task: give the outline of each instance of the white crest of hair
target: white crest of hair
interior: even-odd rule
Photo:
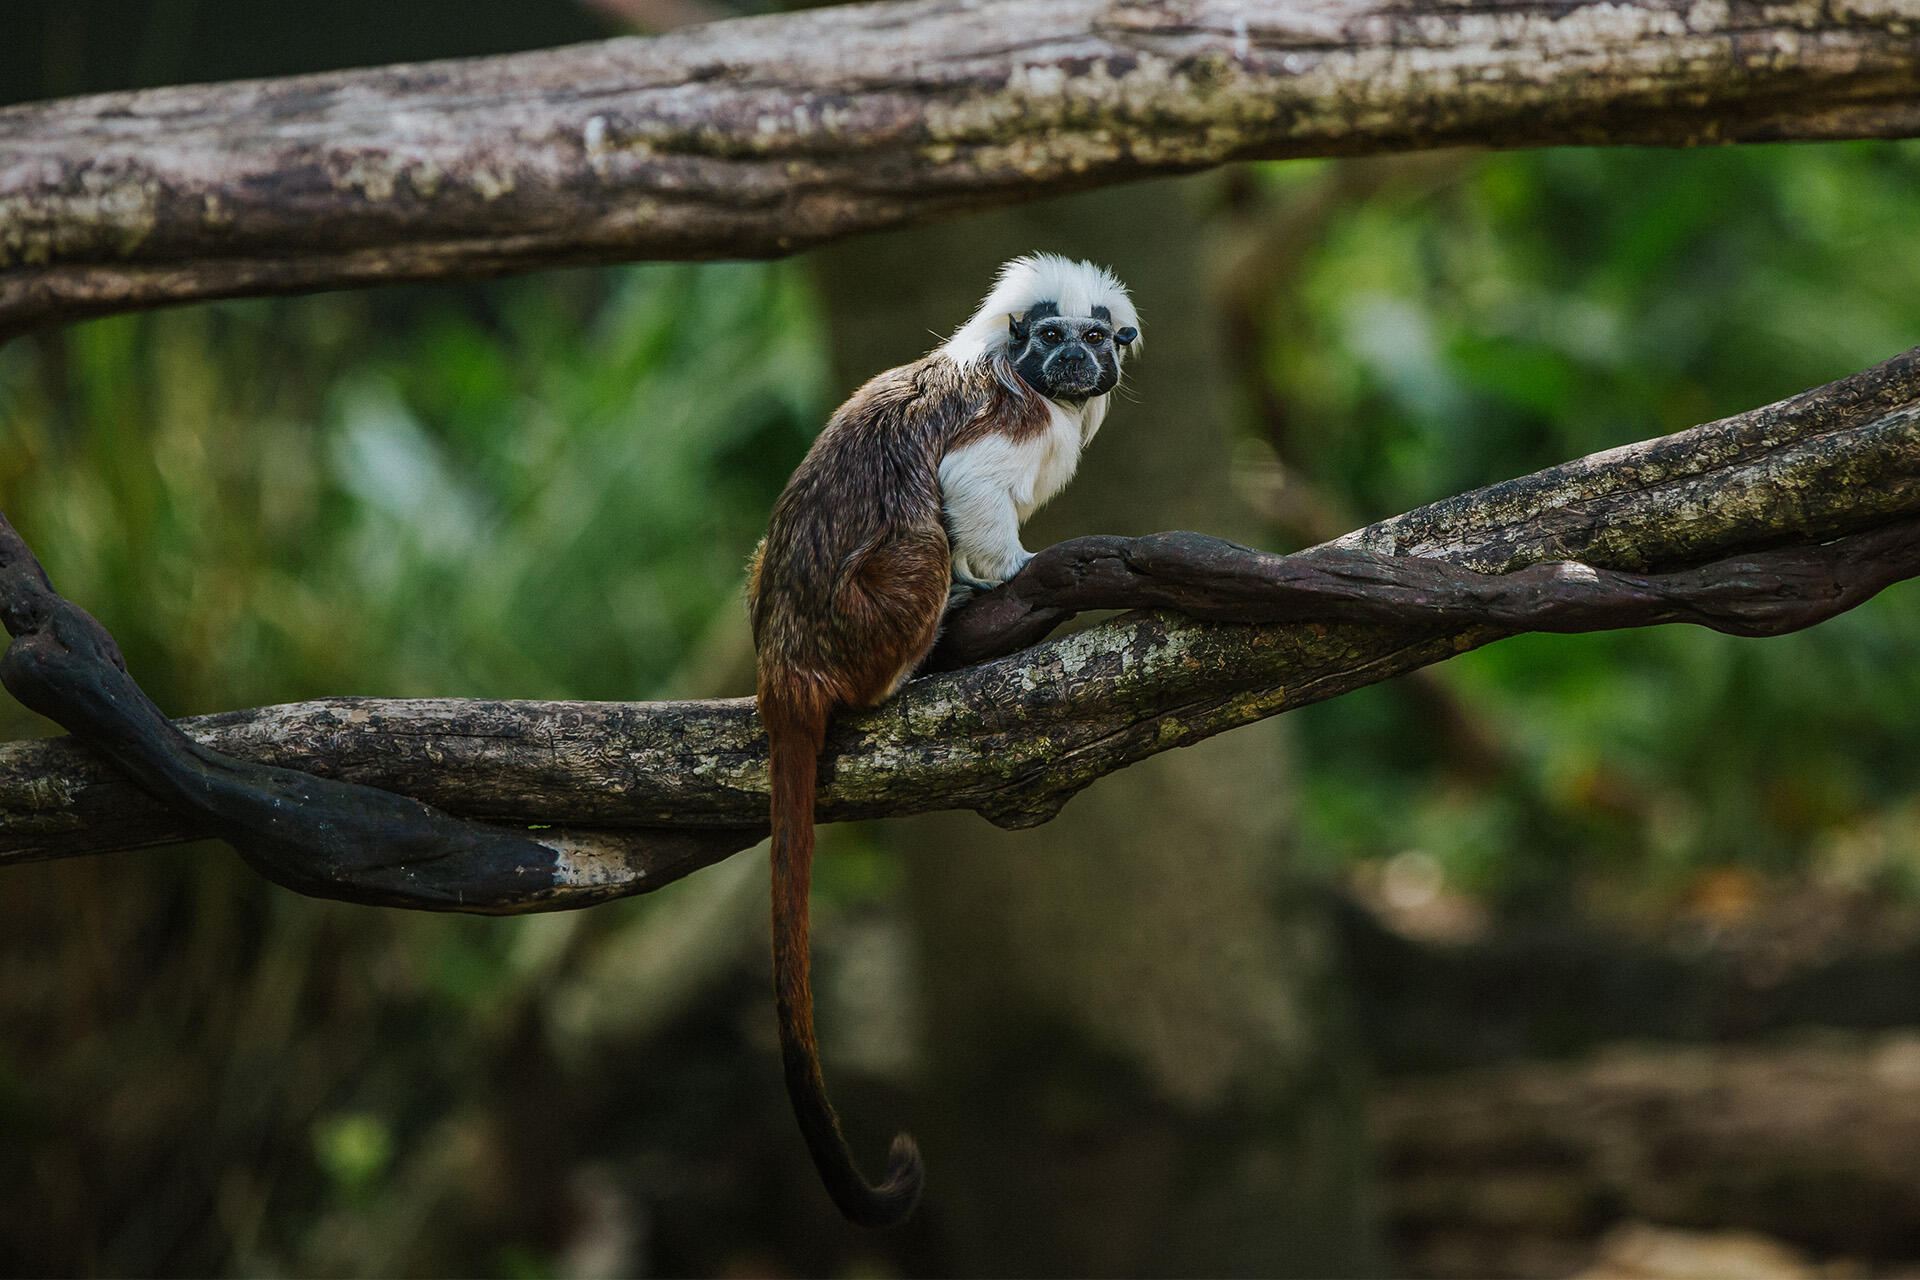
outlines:
[[[1053,302],[1064,317],[1089,317],[1097,305],[1107,307],[1113,327],[1139,329],[1138,317],[1124,285],[1108,269],[1052,253],[1034,253],[1015,258],[1003,265],[994,287],[974,314],[940,349],[962,367],[973,364],[1010,346],[1009,320],[1023,316],[1038,302]],[[1138,350],[1138,339],[1130,350]]]
[[[1108,397],[1100,394],[1076,406],[1048,400],[1049,425],[1045,433],[1016,440],[992,432],[945,455],[938,469],[951,543],[953,573],[957,580],[990,587],[1013,575],[1031,558],[1018,537],[1021,523],[1067,483],[1075,471],[1080,453],[1098,430],[1107,411]],[[1084,318],[1103,305],[1114,328],[1138,328],[1138,317],[1124,286],[1106,269],[1051,254],[1033,254],[1010,260],[974,316],[939,350],[962,367],[988,363],[994,375],[1016,390],[1021,385],[1009,359],[1010,319],[1024,317],[1036,302],[1052,302],[1062,316]]]

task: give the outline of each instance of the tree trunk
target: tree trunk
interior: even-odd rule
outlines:
[[[999,832],[973,816],[920,818],[882,828],[907,863],[910,905],[924,952],[927,1090],[916,1126],[929,1157],[932,1194],[960,1270],[981,1274],[1333,1274],[1379,1270],[1364,1189],[1365,1151],[1352,1079],[1352,1046],[1340,1033],[1325,922],[1288,880],[1283,861],[1287,782],[1283,729],[1273,721],[1188,751],[1166,753],[1095,789],[1039,833]],[[1191,220],[1181,206],[1202,192],[1165,184],[1060,201],[941,230],[873,238],[822,258],[844,385],[924,350],[928,317],[957,328],[1003,257],[1041,247],[1112,264],[1143,304],[1146,354],[1127,377],[1142,404],[1122,395],[1071,487],[1029,526],[1030,547],[1090,531],[1129,533],[1189,524],[1233,531],[1221,503],[1228,446],[1211,398],[1217,378],[1199,245],[1164,228]]]

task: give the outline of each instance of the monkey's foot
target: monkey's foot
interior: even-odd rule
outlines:
[[[993,584],[971,579],[965,580],[955,579],[950,585],[945,608],[949,611],[964,604],[986,591],[992,589]]]
[[[973,577],[956,571],[950,584],[949,597],[950,604],[962,601],[995,589],[1003,580],[986,580]]]

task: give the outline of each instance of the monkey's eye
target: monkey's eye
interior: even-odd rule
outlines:
[[[1056,326],[1046,326],[1039,330],[1039,335],[1043,341],[1052,344],[1057,344],[1064,340],[1065,334],[1063,330]]]
[[[1086,330],[1085,339],[1088,343],[1097,345],[1106,341],[1108,336],[1105,330],[1097,328]]]

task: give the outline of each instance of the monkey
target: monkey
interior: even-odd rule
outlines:
[[[866,1228],[899,1225],[914,1211],[924,1185],[924,1164],[910,1135],[894,1137],[885,1181],[871,1186],[856,1167],[826,1092],[815,1033],[810,971],[810,889],[817,763],[833,713],[883,703],[909,679],[933,647],[949,604],[1016,575],[1031,557],[1020,542],[1019,524],[1066,484],[1105,417],[1123,359],[1139,345],[1139,320],[1125,287],[1107,269],[1038,252],[1008,261],[974,315],[942,345],[921,359],[874,376],[834,413],[778,498],[750,569],[747,597],[757,657],[757,703],[770,746],[773,968],[785,1083],[800,1130],[826,1190],[844,1217]]]

